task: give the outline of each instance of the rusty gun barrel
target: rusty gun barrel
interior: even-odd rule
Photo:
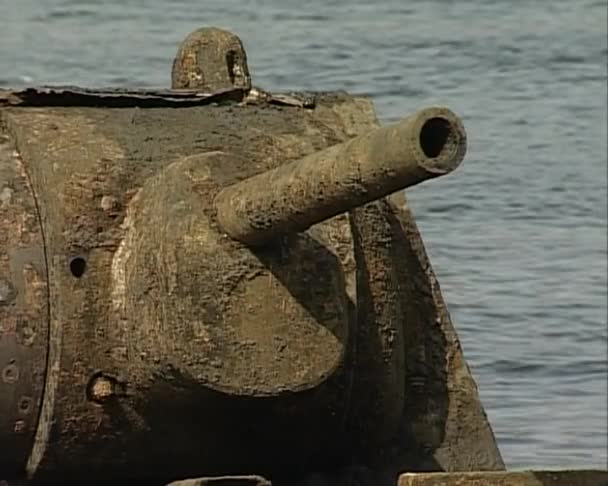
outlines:
[[[216,198],[217,219],[224,231],[233,238],[249,245],[259,245],[281,234],[303,231],[317,223],[400,190],[453,171],[461,163],[466,151],[466,134],[460,119],[447,108],[434,107],[421,110],[395,124],[378,128],[366,134],[241,181],[222,190]]]

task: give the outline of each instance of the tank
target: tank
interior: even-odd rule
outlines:
[[[192,33],[179,48],[172,69],[172,87],[166,90],[88,89],[72,87],[47,87],[0,91],[0,480],[45,484],[69,480],[142,481],[153,485],[199,477],[181,484],[263,485],[345,484],[395,486],[400,473],[422,471],[503,471],[505,467],[403,189],[453,172],[466,156],[466,132],[458,116],[445,107],[426,107],[392,125],[380,126],[370,100],[342,92],[270,93],[252,86],[244,47],[236,35],[209,27]]]

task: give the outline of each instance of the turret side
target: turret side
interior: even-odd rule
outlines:
[[[116,313],[116,297],[127,290],[119,282],[131,282],[143,301],[155,293],[132,269],[146,269],[146,260],[132,268],[121,264],[120,251],[129,241],[129,208],[135,209],[142,194],[165,198],[157,215],[185,217],[189,211],[175,212],[186,200],[171,190],[186,181],[174,169],[179,168],[195,187],[207,167],[227,184],[305,156],[365,133],[378,126],[370,101],[338,94],[300,95],[250,100],[231,91],[228,95],[120,94],[71,91],[69,99],[48,91],[41,94],[55,106],[47,106],[33,93],[9,96],[0,113],[27,172],[39,203],[50,277],[50,356],[41,416],[29,465],[29,474],[80,478],[89,472],[99,477],[199,475],[203,473],[261,473],[272,477],[286,472],[348,464],[354,457],[392,484],[400,471],[498,469],[504,467],[415,222],[404,201],[379,200],[314,227],[307,234],[329,251],[343,273],[345,295],[357,317],[356,327],[350,317],[334,335],[336,363],[327,368],[330,388],[271,390],[275,397],[261,404],[249,397],[233,408],[199,407],[199,403],[218,403],[211,392],[188,392],[189,381],[175,371],[175,349],[184,355],[177,370],[189,368],[188,356],[201,356],[195,340],[171,349],[188,335],[205,339],[188,305],[171,310],[169,322],[178,323],[173,342],[149,341],[141,348],[141,314]],[[172,279],[207,264],[196,250],[199,240],[191,237],[180,242],[190,246],[175,253],[178,264],[158,267],[156,283],[169,290]],[[159,220],[140,218],[141,236],[132,252],[151,256],[168,249],[159,246]],[[265,256],[288,264],[290,243]],[[230,153],[212,167],[201,154]],[[237,416],[246,424],[249,412],[252,420],[248,427],[230,425]],[[213,437],[214,445],[201,458],[201,445]],[[386,394],[404,376],[399,396]],[[226,420],[206,422],[203,418],[225,414]],[[154,190],[151,183],[180,183]],[[270,266],[261,254],[260,268]]]

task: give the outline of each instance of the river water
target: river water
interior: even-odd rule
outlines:
[[[255,85],[269,89],[344,90],[373,97],[380,119],[387,123],[429,104],[445,104],[462,116],[469,136],[469,149],[463,166],[452,175],[412,189],[408,193],[491,422],[509,467],[607,467],[607,4],[605,0],[459,0],[365,0],[173,0],[0,0],[0,86],[14,87],[39,84],[74,84],[88,86],[169,87],[171,63],[179,42],[193,29],[209,24],[226,28],[242,36]]]

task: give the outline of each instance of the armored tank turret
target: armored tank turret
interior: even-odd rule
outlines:
[[[403,190],[455,170],[466,156],[466,133],[458,116],[444,107],[427,107],[392,125],[379,126],[370,100],[340,92],[274,94],[252,87],[245,51],[237,36],[217,29],[200,29],[183,41],[173,65],[171,90],[100,90],[60,87],[0,91],[0,478],[42,483],[70,480],[147,480],[149,485],[204,476],[208,484],[328,484],[394,485],[402,472],[503,470],[504,466]]]

